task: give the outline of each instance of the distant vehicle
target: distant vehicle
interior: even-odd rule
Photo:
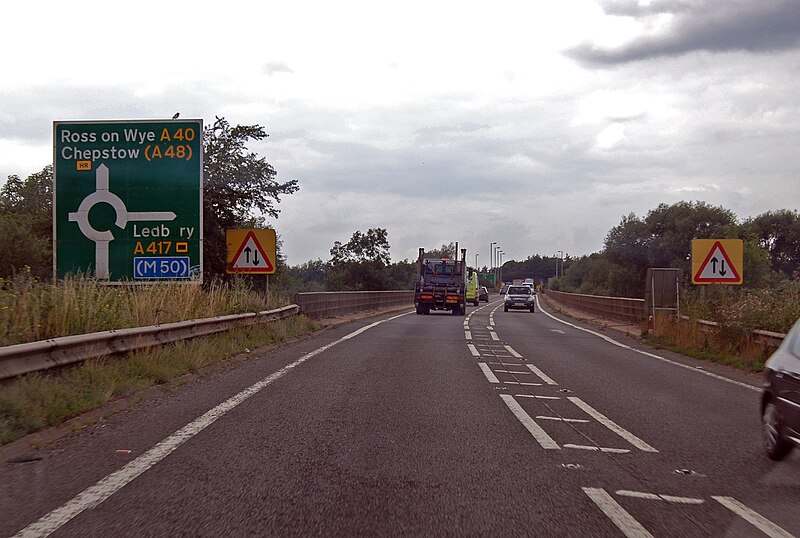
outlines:
[[[535,295],[531,287],[523,284],[524,285],[513,285],[508,287],[504,302],[504,311],[508,312],[509,309],[526,309],[533,313],[535,310]]]
[[[507,287],[505,284],[503,284],[499,292],[502,296],[503,295],[506,293]]]
[[[479,292],[478,297],[480,302],[481,301],[488,302],[489,298],[489,293],[487,287],[483,286],[481,286]]]
[[[761,403],[763,442],[767,455],[774,460],[782,460],[794,446],[800,446],[800,320],[798,320],[787,334],[782,343],[766,362],[764,370],[764,382]]]
[[[417,314],[429,315],[431,310],[450,310],[453,315],[466,315],[466,310],[466,249],[461,250],[462,255],[459,261],[458,256],[458,251],[456,247],[456,259],[442,258],[424,258],[424,249],[420,248],[417,266],[417,280],[415,284],[414,304]]]
[[[479,305],[478,288],[478,275],[476,271],[472,271],[467,281],[466,295],[465,299],[467,303],[472,303],[474,307]]]

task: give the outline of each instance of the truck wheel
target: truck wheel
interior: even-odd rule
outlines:
[[[531,306],[530,311],[532,313],[536,312],[535,311],[535,307],[533,306]]]
[[[423,314],[423,310],[421,306],[420,305],[416,305],[416,313],[417,315],[421,315]]]
[[[508,312],[508,307],[506,306],[504,306],[504,311],[507,312]]]
[[[423,308],[423,314],[425,315],[429,315],[430,313],[430,306],[426,306],[424,307]]]

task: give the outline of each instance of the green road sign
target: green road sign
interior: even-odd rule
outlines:
[[[112,283],[126,282],[197,281],[202,280],[202,120],[169,120],[161,121],[131,120],[130,121],[54,122],[54,270],[56,278],[81,273]]]

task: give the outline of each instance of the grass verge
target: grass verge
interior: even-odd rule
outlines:
[[[223,361],[235,355],[267,345],[278,343],[315,331],[320,327],[304,316],[293,316],[278,321],[235,329],[219,334],[152,348],[123,356],[92,360],[55,372],[34,373],[0,383],[0,446],[45,428],[58,425],[74,417],[115,400],[131,396],[144,389],[169,382],[187,373],[200,373],[203,367]]]

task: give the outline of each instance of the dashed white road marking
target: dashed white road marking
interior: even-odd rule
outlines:
[[[491,383],[498,383],[500,382],[486,363],[477,363],[487,379]]]
[[[596,488],[582,487],[584,492],[628,538],[654,538],[650,533],[602,488]]]
[[[504,348],[513,356],[517,358],[524,358],[519,353],[515,351],[512,347],[508,345],[504,345]]]
[[[552,396],[542,396],[538,395],[522,394],[516,394],[515,397],[530,398],[540,399],[553,400],[560,400],[561,398],[562,397]]]
[[[615,492],[617,495],[642,499],[663,501],[681,504],[702,504],[706,501],[702,499],[696,498],[675,496],[625,490],[619,490]]]
[[[495,341],[499,341],[499,338],[495,332],[490,332],[491,339]]]
[[[568,397],[568,399],[585,412],[594,418],[599,422],[640,450],[647,452],[659,452],[657,450],[636,436],[615,423],[598,411],[593,408],[578,397]]]
[[[550,329],[550,332],[554,332],[560,334],[566,334],[565,331],[558,329]]]
[[[621,454],[626,453],[630,453],[630,449],[609,448],[590,445],[564,444],[564,448],[568,448],[575,449],[591,451],[599,451],[605,453],[616,453]]]
[[[733,498],[724,496],[712,496],[712,498],[724,506],[744,519],[749,523],[768,536],[776,538],[792,538],[792,535],[782,528]]]
[[[472,344],[468,344],[467,346],[471,353],[473,357],[479,357],[481,356],[479,352],[476,347]]]
[[[535,374],[547,384],[550,385],[559,385],[554,380],[545,374],[538,368],[532,364],[525,365]]]
[[[499,395],[516,417],[544,449],[553,449],[560,450],[559,445],[531,418],[511,395]]]
[[[591,421],[584,419],[575,419],[559,417],[543,416],[537,416],[536,419],[548,420],[555,421],[561,421],[571,423],[588,423]]]
[[[516,385],[523,386],[542,386],[542,384],[540,383],[523,382],[509,381],[505,381],[504,384]]]
[[[465,339],[470,340],[472,340],[472,335],[471,331],[467,330],[465,332]]]
[[[515,374],[524,375],[529,375],[532,373],[530,372],[522,371],[502,370],[495,370],[496,372],[503,373]]]
[[[93,509],[142,474],[163,460],[187,441],[224,416],[230,411],[297,367],[313,357],[376,326],[409,314],[404,313],[365,326],[302,356],[294,361],[216,406],[164,439],[153,447],[120,469],[110,474],[92,486],[88,487],[67,503],[45,515],[17,533],[16,537],[44,537],[54,532],[87,509]]]

